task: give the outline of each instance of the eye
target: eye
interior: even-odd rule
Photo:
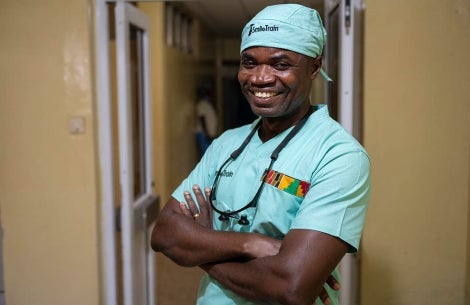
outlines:
[[[279,63],[275,63],[273,66],[276,70],[283,71],[284,71],[290,68],[292,66],[289,63],[285,62],[277,62]]]
[[[241,60],[241,65],[243,68],[250,69],[254,68],[256,65],[254,61],[250,60],[245,59],[247,60]]]

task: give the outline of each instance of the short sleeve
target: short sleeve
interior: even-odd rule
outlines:
[[[311,186],[299,209],[290,229],[310,229],[326,233],[341,239],[350,245],[349,252],[357,252],[363,228],[370,195],[370,161],[363,149],[343,152],[335,152],[323,160],[322,165],[312,174]]]
[[[197,184],[202,188],[208,187],[212,187],[213,177],[215,174],[215,168],[213,164],[214,156],[217,144],[217,140],[215,140],[208,148],[201,159],[195,167],[191,172],[172,193],[172,197],[183,203],[184,201],[183,191],[191,191],[193,185]]]

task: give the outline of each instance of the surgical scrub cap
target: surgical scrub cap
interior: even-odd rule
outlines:
[[[289,50],[314,58],[322,54],[327,35],[320,16],[316,10],[297,4],[280,4],[276,5],[268,6],[259,12],[252,20],[247,23],[242,32],[242,40],[240,50],[242,52],[246,49],[255,46],[271,47]],[[321,69],[321,74],[328,80],[330,80],[328,76]]]

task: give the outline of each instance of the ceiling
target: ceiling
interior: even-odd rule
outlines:
[[[180,3],[195,15],[201,18],[201,20],[219,36],[226,38],[240,37],[241,31],[244,25],[259,11],[266,6],[269,5],[284,3],[296,3],[311,7],[321,12],[324,0],[301,0],[297,1],[275,0],[195,0],[191,1],[184,1]]]

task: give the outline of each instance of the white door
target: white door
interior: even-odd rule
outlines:
[[[120,191],[120,218],[121,240],[123,305],[154,305],[154,257],[149,245],[151,223],[154,219],[152,213],[158,210],[157,199],[153,194],[152,154],[150,81],[149,68],[149,41],[148,37],[149,23],[148,17],[132,5],[123,1],[117,1],[115,8],[116,51],[118,114],[118,132]]]
[[[325,12],[325,24],[328,36],[326,50],[326,71],[334,81],[327,84],[326,93],[326,100],[334,118],[340,122],[355,138],[361,141],[362,131],[362,55],[363,19],[365,6],[363,0],[325,0],[324,4]],[[340,269],[342,280],[340,294],[340,304],[345,305],[358,305],[359,272],[358,267],[359,253],[355,254],[347,254],[343,259],[340,265]]]

